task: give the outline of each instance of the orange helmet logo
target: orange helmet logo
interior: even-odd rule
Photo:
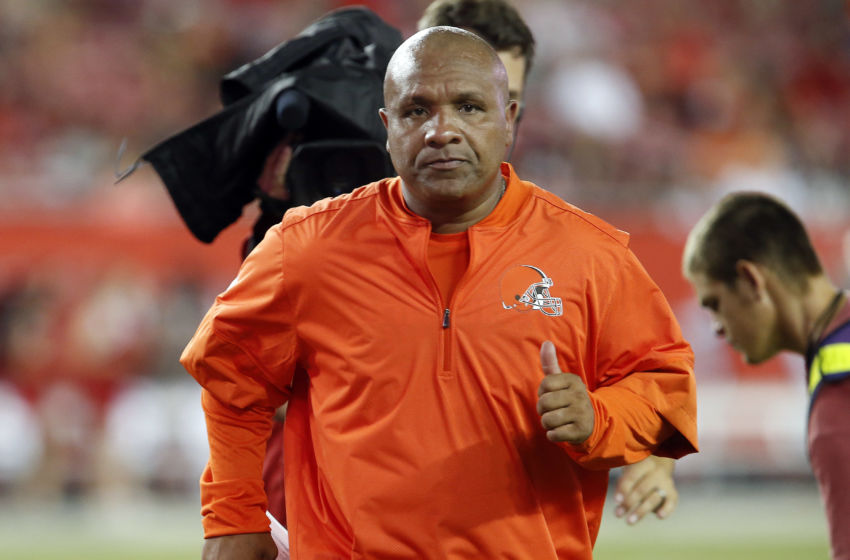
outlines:
[[[553,284],[553,280],[538,268],[530,265],[516,265],[503,274],[500,284],[503,308],[507,310],[527,311],[538,310],[548,316],[561,316],[563,312],[561,298],[551,296],[549,289]]]

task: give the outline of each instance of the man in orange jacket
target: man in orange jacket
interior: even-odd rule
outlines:
[[[535,42],[532,32],[516,8],[507,0],[434,0],[426,9],[418,22],[419,30],[442,25],[448,25],[472,31],[486,40],[496,51],[506,68],[510,99],[515,99],[523,108],[526,81],[534,60]],[[627,523],[635,524],[651,511],[660,518],[665,518],[672,514],[678,503],[678,493],[673,476],[675,460],[652,455],[639,462],[626,466],[617,480],[615,491],[616,507],[615,514],[626,519]],[[278,412],[268,444],[264,470],[264,483],[268,498],[268,509],[279,520],[286,522],[285,505],[285,491],[283,485],[283,422],[285,415],[285,406]],[[285,191],[282,172],[264,174],[262,180],[273,184],[275,175],[280,183],[263,189],[268,192]],[[282,144],[277,153],[282,150],[291,155],[291,149]],[[284,159],[282,163],[286,165],[289,159]],[[515,127],[519,125],[519,114]],[[278,157],[275,162],[282,162]]]
[[[249,256],[231,286],[219,296],[182,356],[182,364],[202,384],[211,458],[202,480],[206,558],[273,558],[276,550],[268,531],[261,476],[264,448],[275,408],[288,401],[285,448],[287,507],[292,558],[591,558],[607,488],[608,469],[655,455],[677,457],[696,451],[694,357],[660,291],[628,248],[628,236],[519,177],[502,161],[511,142],[518,105],[509,99],[504,65],[487,42],[458,28],[438,27],[416,33],[400,47],[390,62],[384,86],[388,148],[398,175],[305,208],[291,209]]]

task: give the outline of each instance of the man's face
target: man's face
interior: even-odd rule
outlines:
[[[692,273],[688,278],[702,307],[708,310],[711,315],[713,329],[718,336],[723,336],[731,346],[740,353],[749,364],[760,363],[772,357],[779,351],[776,312],[767,298],[759,297],[754,286],[747,280],[739,277],[732,286],[709,278],[703,273]]]
[[[526,65],[526,59],[518,49],[496,51],[504,65],[507,73],[508,86],[510,98],[517,101],[523,107],[523,100]]]
[[[454,48],[450,45],[446,48],[425,48],[411,64],[398,66],[393,74],[387,77],[386,106],[380,113],[388,132],[387,146],[396,170],[403,180],[407,191],[419,202],[427,204],[456,202],[460,206],[473,205],[498,183],[500,165],[512,140],[513,122],[517,108],[516,103],[508,104],[504,91],[504,77],[498,71],[491,58],[474,50]]]

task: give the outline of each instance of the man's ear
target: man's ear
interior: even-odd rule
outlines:
[[[379,108],[378,112],[381,120],[386,129],[388,129],[388,119],[387,112],[385,108]],[[389,143],[389,139],[386,140],[385,147],[388,154],[390,151]]]
[[[506,120],[509,130],[508,130],[510,138],[513,138],[514,133],[519,115],[520,105],[518,101],[511,99],[505,109],[505,114]]]
[[[767,295],[767,279],[764,270],[762,266],[752,261],[742,259],[737,261],[736,266],[736,270],[738,278],[737,287],[743,293],[752,297],[754,301],[762,298]]]

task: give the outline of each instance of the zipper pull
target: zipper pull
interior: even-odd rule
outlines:
[[[450,311],[447,307],[444,311],[442,323],[442,328],[449,328],[450,324]]]

